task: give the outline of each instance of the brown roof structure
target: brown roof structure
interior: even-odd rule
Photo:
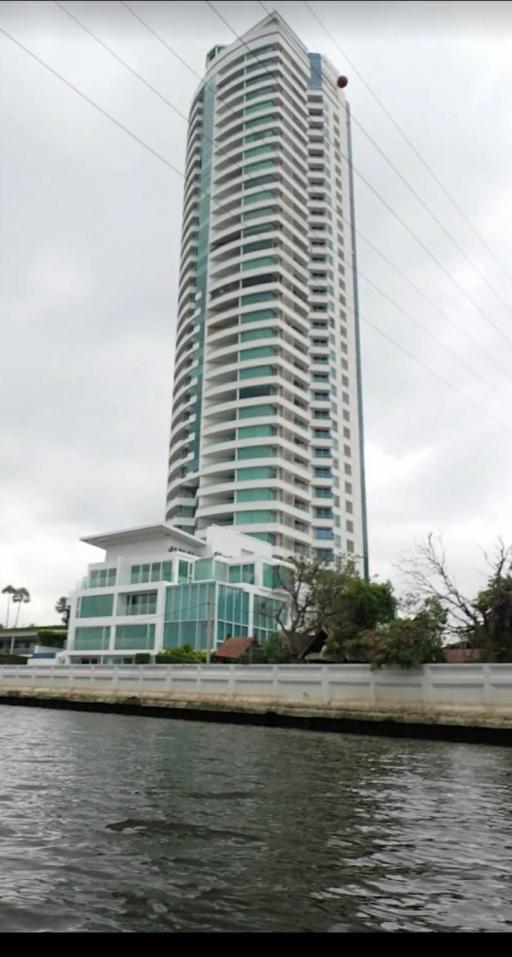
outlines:
[[[237,659],[247,652],[251,646],[255,644],[255,639],[252,637],[229,637],[214,651],[214,658]]]

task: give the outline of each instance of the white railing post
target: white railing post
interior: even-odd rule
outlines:
[[[330,690],[329,673],[328,668],[325,664],[322,665],[321,680],[321,694],[322,700],[327,704],[330,700]]]
[[[483,695],[485,706],[492,706],[493,702],[492,701],[491,674],[491,669],[489,664],[487,662],[483,666],[484,690],[484,695]]]
[[[236,693],[235,682],[235,667],[232,663],[227,667],[229,668],[228,681],[228,693],[232,696]]]

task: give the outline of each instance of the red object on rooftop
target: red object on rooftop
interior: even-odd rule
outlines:
[[[345,76],[339,76],[337,80],[337,86],[340,88],[345,88],[348,84],[348,78]]]
[[[215,658],[235,659],[240,657],[248,651],[249,649],[255,642],[253,637],[230,637],[225,640],[222,645],[217,648],[214,653]]]

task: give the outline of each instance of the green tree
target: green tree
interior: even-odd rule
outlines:
[[[176,663],[184,663],[197,664],[205,662],[206,656],[204,652],[194,649],[187,644],[180,647],[166,649],[160,652],[156,656],[156,662],[169,664]]]
[[[428,598],[414,616],[405,618],[395,618],[363,634],[362,640],[366,646],[368,658],[372,671],[384,666],[398,666],[404,668],[416,668],[423,664],[444,661],[443,636],[446,619],[446,614],[437,598]]]
[[[356,561],[355,557],[349,556],[340,559],[334,567],[323,561],[313,560],[303,557],[293,557],[288,560],[289,567],[282,566],[279,573],[278,587],[286,595],[286,599],[276,616],[276,623],[284,638],[287,658],[292,659],[297,658],[307,645],[313,635],[322,630],[329,631],[332,623],[332,618],[339,593],[359,577]]]
[[[70,606],[66,597],[62,596],[57,600],[55,607],[56,612],[61,616],[62,623],[68,628],[70,613]]]
[[[31,599],[28,591],[25,587],[21,587],[15,589],[12,595],[12,602],[18,605],[16,616],[15,625],[14,627],[17,628],[18,624],[21,606],[22,603],[29,603]]]
[[[367,654],[366,644],[362,637],[366,631],[394,620],[396,615],[397,603],[391,583],[368,582],[358,577],[344,583],[336,594],[331,614],[328,619],[327,626],[329,635],[328,646],[328,653],[343,660],[366,660]]]
[[[6,620],[5,627],[8,628],[9,624],[10,607],[12,598],[15,593],[16,593],[16,589],[11,585],[6,585],[2,590],[2,594],[7,594]]]
[[[442,541],[431,533],[425,542],[418,545],[415,554],[400,565],[412,587],[412,594],[416,601],[435,597],[446,616],[446,632],[479,651],[482,661],[512,662],[512,546],[506,546],[501,539],[496,544],[493,555],[484,554],[489,570],[485,587],[473,598],[469,598],[462,593],[457,584],[453,573],[449,570]]]

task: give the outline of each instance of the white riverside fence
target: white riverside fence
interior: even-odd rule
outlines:
[[[5,688],[78,689],[116,690],[138,694],[146,692],[189,692],[197,694],[271,698],[283,701],[316,702],[338,704],[356,702],[375,704],[475,706],[491,708],[512,708],[512,664],[450,664],[426,665],[411,671],[387,668],[372,673],[367,665],[220,665],[90,665],[0,666],[0,695]]]

